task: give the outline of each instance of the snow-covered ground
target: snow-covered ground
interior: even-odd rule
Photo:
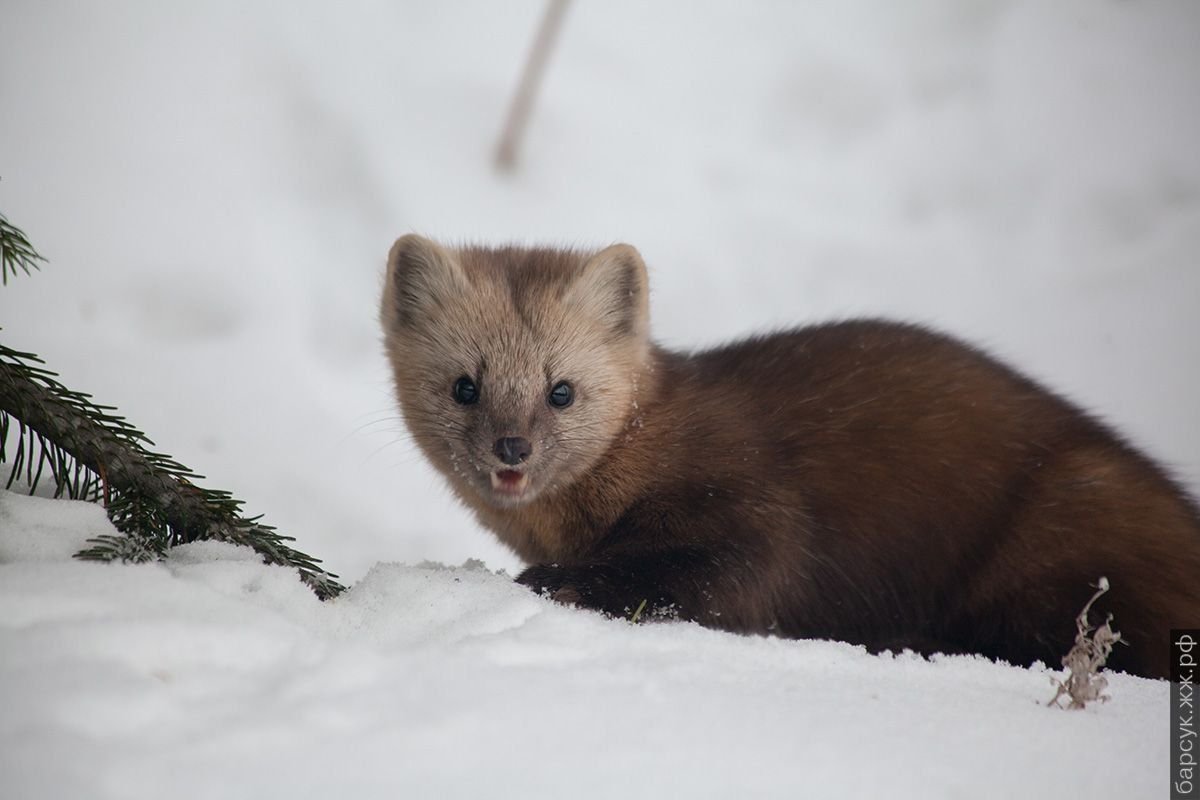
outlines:
[[[877,658],[840,644],[738,638],[683,625],[628,625],[553,606],[508,583],[519,563],[457,506],[406,439],[391,401],[374,318],[383,256],[394,237],[410,229],[453,240],[635,243],[650,265],[655,333],[672,346],[702,345],[763,328],[866,313],[929,322],[983,344],[1107,418],[1200,490],[1200,47],[1200,3],[989,0],[808,4],[574,2],[514,175],[494,173],[489,157],[542,3],[79,3],[5,0],[0,13],[0,207],[51,260],[44,272],[0,288],[2,341],[41,354],[66,382],[120,408],[165,450],[233,492],[354,585],[345,597],[321,606],[288,573],[211,542],[180,549],[163,565],[99,567],[68,556],[106,524],[97,508],[0,495],[0,797],[520,796],[539,789],[577,796],[635,796],[1154,797],[1167,791],[1166,684],[1115,675],[1109,704],[1073,714],[1041,707],[1052,693],[1047,674],[964,659]]]
[[[106,522],[99,508],[0,493],[0,697],[0,781],[6,797],[220,798],[573,797],[1087,797],[1146,798],[1165,796],[1167,683],[1114,675],[1109,704],[1073,713],[1043,706],[1053,694],[1046,671],[1010,668],[974,658],[873,657],[850,645],[730,636],[686,624],[631,625],[551,604],[476,564],[461,567],[376,565],[337,601],[321,604],[285,569],[261,565],[251,552],[215,542],[179,547],[163,564],[99,566],[70,561],[69,554]],[[11,524],[36,528],[25,542],[13,540]]]

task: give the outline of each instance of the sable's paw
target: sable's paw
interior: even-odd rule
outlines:
[[[565,569],[555,565],[536,565],[526,569],[516,578],[516,582],[526,586],[538,593],[560,603],[572,605],[578,605],[582,595],[577,588],[571,585]]]
[[[517,577],[516,582],[529,587],[536,592],[562,604],[593,609],[609,613],[619,613],[620,601],[611,590],[601,570],[594,567],[561,567],[557,565],[536,565],[525,570]]]

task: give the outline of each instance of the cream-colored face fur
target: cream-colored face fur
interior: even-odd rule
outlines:
[[[646,272],[637,250],[620,244],[593,255],[546,249],[444,248],[423,237],[408,235],[398,240],[391,250],[381,313],[387,352],[392,364],[400,407],[414,440],[464,500],[503,508],[522,505],[569,485],[598,461],[624,426],[634,408],[637,377],[648,351]],[[498,439],[523,438],[532,446],[526,460],[507,465],[496,452]],[[460,378],[468,378],[477,387],[478,401],[465,405],[456,400],[454,386]],[[551,405],[548,395],[562,381],[573,389],[573,402],[563,409]]]

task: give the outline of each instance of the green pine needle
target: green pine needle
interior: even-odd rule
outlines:
[[[647,605],[647,599],[642,599],[640,603],[630,618],[630,624],[637,624],[640,620],[643,613]]]
[[[19,268],[28,276],[32,270],[40,269],[38,262],[45,261],[43,257],[38,254],[22,231],[11,224],[4,215],[0,213],[0,282],[6,286],[10,272],[15,276]]]

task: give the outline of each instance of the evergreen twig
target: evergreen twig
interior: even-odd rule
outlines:
[[[125,537],[104,536],[90,541],[94,546],[76,555],[82,559],[147,561],[161,556],[170,546],[209,538],[250,546],[269,563],[295,567],[306,584],[323,600],[342,591],[334,576],[318,567],[318,560],[284,544],[292,540],[254,518],[241,517],[241,503],[226,492],[202,488],[193,481],[203,478],[168,456],[146,449],[154,443],[109,407],[96,404],[89,395],[65,388],[34,354],[18,352],[0,344],[0,463],[9,460],[7,439],[14,419],[18,424],[7,487],[22,475],[33,491],[44,470],[55,480],[55,495],[94,500],[104,497],[110,519]]]
[[[4,215],[0,213],[0,284],[6,285],[10,272],[15,276],[19,268],[28,276],[32,271],[40,268],[38,262],[46,260],[38,254],[22,231],[11,224]]]
[[[322,600],[336,595],[344,589],[315,559],[285,544],[293,538],[281,535],[271,526],[241,515],[242,503],[226,492],[202,488],[193,481],[203,478],[166,455],[146,449],[154,443],[110,407],[96,404],[89,394],[68,390],[35,354],[17,351],[0,344],[0,464],[11,462],[5,490],[20,481],[33,493],[46,472],[55,483],[54,496],[104,502],[110,519],[122,536],[105,535],[88,541],[93,546],[76,554],[79,559],[145,562],[163,556],[169,547],[206,538],[246,545],[262,555],[265,562],[296,568],[301,578]],[[5,284],[10,272],[37,270],[42,259],[24,234],[0,214],[0,277]]]

